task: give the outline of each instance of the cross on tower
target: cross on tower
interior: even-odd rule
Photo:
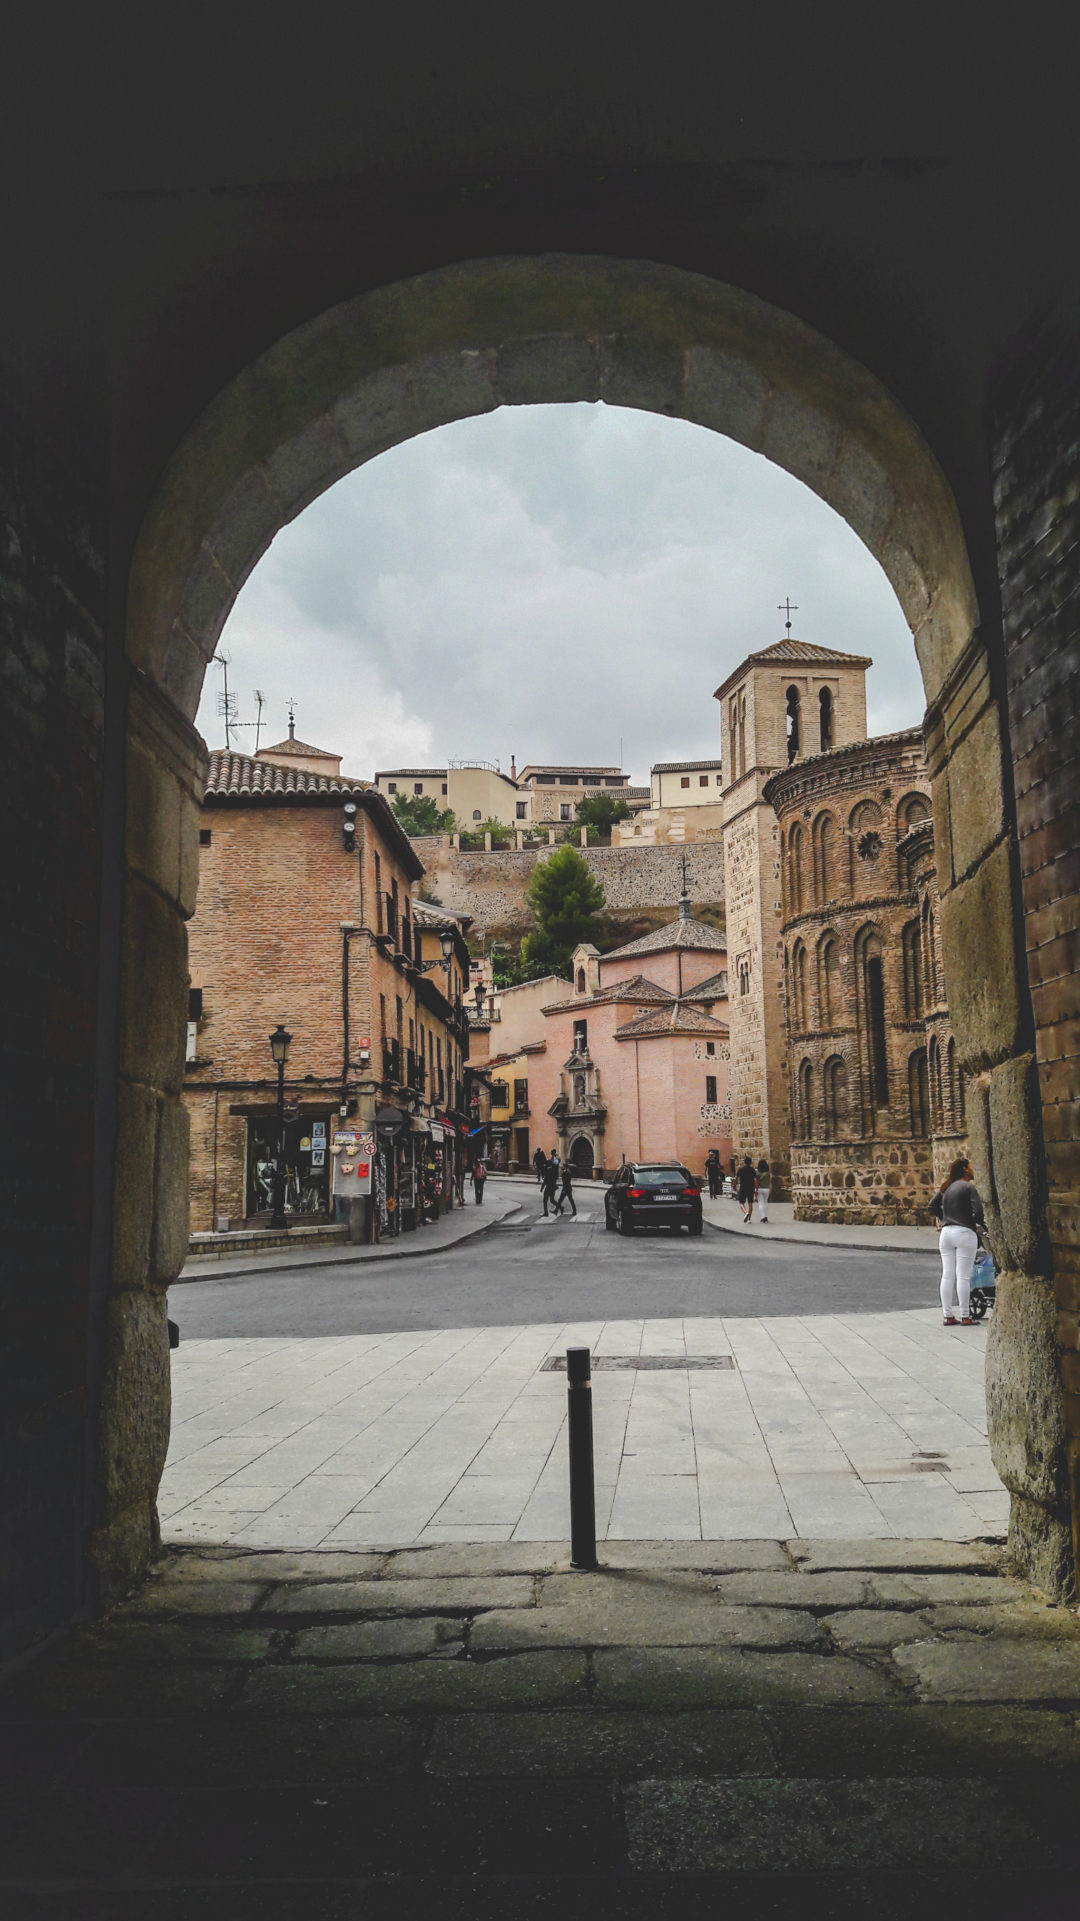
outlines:
[[[295,739],[295,714],[294,709],[295,705],[294,701],[291,697],[288,703],[289,740]]]
[[[792,624],[790,616],[793,611],[798,611],[798,604],[791,603],[789,597],[786,597],[785,602],[779,605],[778,610],[786,613],[785,627],[789,636]]]

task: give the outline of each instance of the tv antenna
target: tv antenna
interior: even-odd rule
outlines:
[[[266,696],[262,690],[254,689],[253,694],[257,711],[255,721],[240,722],[236,717],[236,706],[237,698],[235,694],[219,697],[219,712],[227,712],[222,705],[222,700],[227,698],[228,704],[226,723],[227,732],[226,743],[228,749],[229,742],[228,738],[229,732],[255,730],[254,753],[258,753],[263,722],[263,709],[266,702]]]
[[[230,730],[237,726],[237,710],[235,694],[230,694],[228,686],[228,668],[231,658],[222,652],[218,652],[211,658],[223,668],[223,687],[218,696],[217,709],[219,716],[223,718],[225,731],[225,751],[231,752]]]

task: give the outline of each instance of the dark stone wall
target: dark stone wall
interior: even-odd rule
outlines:
[[[86,459],[69,463],[49,453],[40,429],[6,411],[0,421],[0,624],[3,646],[3,705],[0,729],[5,777],[5,952],[2,1183],[3,1304],[0,1497],[1,1656],[18,1650],[70,1620],[82,1605],[84,1508],[90,1402],[89,1349],[104,724],[104,537],[98,517],[106,496]]]
[[[1045,1153],[1045,1191],[1042,1168],[1031,1170],[1032,1237],[1049,1237],[1057,1308],[1057,1336],[1064,1350],[1065,1415],[1075,1534],[1080,1503],[1080,983],[1080,593],[1080,301],[1061,295],[1040,313],[1016,348],[1011,364],[997,385],[991,413],[995,497],[1028,973],[1036,1028],[1036,1060]]]

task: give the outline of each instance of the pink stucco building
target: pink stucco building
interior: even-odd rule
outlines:
[[[723,934],[691,917],[689,899],[682,897],[677,920],[602,957],[591,945],[575,950],[573,983],[564,996],[542,1007],[544,1050],[532,1054],[528,1070],[533,1144],[568,1155],[580,1174],[616,1168],[623,1159],[681,1160],[700,1175],[708,1149],[716,1145],[726,1168],[731,1152],[726,946]]]

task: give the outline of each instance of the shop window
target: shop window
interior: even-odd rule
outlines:
[[[717,1101],[717,1081],[715,1076],[706,1076],[705,1085],[705,1100],[707,1105],[716,1105]]]

